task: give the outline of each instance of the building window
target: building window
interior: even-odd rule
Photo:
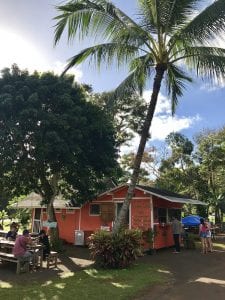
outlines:
[[[172,217],[176,217],[179,220],[181,220],[181,209],[175,209],[159,208],[155,207],[154,210],[154,223],[167,223],[172,221]]]
[[[39,220],[41,219],[41,208],[35,208],[35,210],[34,219]]]
[[[181,209],[168,209],[168,214],[169,222],[173,221],[172,220],[172,217],[175,217],[179,220],[181,220]]]
[[[154,222],[163,223],[167,223],[167,209],[165,208],[154,208]]]
[[[59,208],[55,208],[55,213],[61,213],[61,209]]]
[[[100,215],[100,205],[98,204],[90,204],[90,215],[96,216],[94,215]]]

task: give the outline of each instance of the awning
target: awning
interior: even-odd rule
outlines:
[[[35,208],[44,208],[47,206],[45,205],[41,205],[43,199],[42,199],[41,195],[38,194],[34,192],[32,192],[26,197],[22,200],[17,203],[13,204],[12,207],[17,209],[24,208],[32,209]],[[62,195],[58,195],[55,199],[53,204],[54,208],[61,209],[65,208],[74,209],[78,209],[81,207],[77,205],[78,206],[71,205],[71,202],[72,201],[63,199]]]

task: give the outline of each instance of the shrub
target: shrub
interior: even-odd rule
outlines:
[[[98,231],[91,235],[88,239],[88,244],[91,254],[92,259],[101,267],[108,268],[123,268],[129,266],[137,257],[141,255],[141,239],[142,235],[141,231],[137,230],[123,230],[115,234],[105,231]]]

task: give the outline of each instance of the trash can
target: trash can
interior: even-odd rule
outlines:
[[[84,244],[84,231],[79,230],[75,230],[75,240],[74,244],[78,246],[83,246]]]

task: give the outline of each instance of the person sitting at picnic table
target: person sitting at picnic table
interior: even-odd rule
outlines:
[[[11,226],[14,226],[16,229],[17,234],[18,233],[20,225],[19,227],[19,224],[17,222],[13,222],[12,221]]]
[[[32,241],[30,237],[29,232],[26,228],[24,231],[23,229],[23,234],[18,236],[16,239],[15,244],[13,249],[13,253],[16,258],[21,259],[25,261],[31,262],[33,257],[33,254],[29,251],[27,250],[27,246],[30,244],[32,244]]]
[[[17,230],[16,226],[15,226],[11,224],[10,229],[6,235],[6,239],[8,240],[12,240],[12,241],[16,240],[17,234]]]
[[[43,229],[42,229],[39,234],[39,244],[40,242],[43,246],[43,260],[45,261],[47,256],[50,254],[50,245],[48,235],[47,235],[45,230]]]

